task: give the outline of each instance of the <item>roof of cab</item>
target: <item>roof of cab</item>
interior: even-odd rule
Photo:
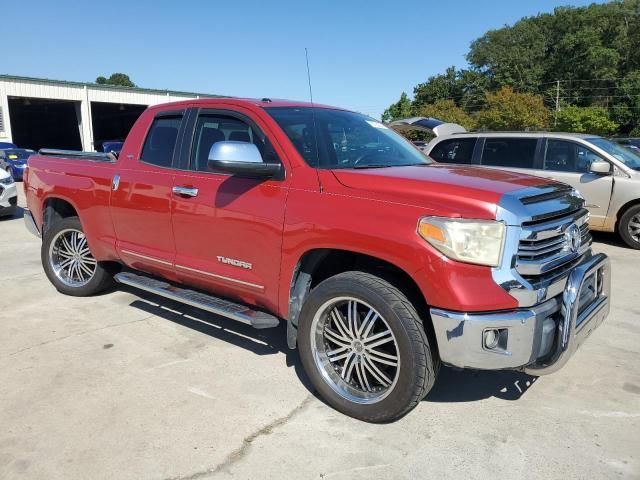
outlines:
[[[154,105],[148,108],[153,109],[164,110],[168,108],[178,108],[196,105],[204,107],[209,106],[214,106],[218,104],[234,105],[241,106],[255,106],[263,108],[279,107],[302,108],[309,108],[311,107],[338,110],[347,110],[342,108],[314,103],[282,99],[278,99],[264,98],[260,99],[248,98],[222,97],[216,98],[205,98],[166,103]]]
[[[598,135],[581,133],[567,132],[535,131],[470,131],[466,132],[456,132],[448,136],[453,137],[451,136],[460,137],[472,137],[476,136],[489,137],[530,137],[534,138],[543,137],[562,137],[583,138],[581,139],[598,137]]]

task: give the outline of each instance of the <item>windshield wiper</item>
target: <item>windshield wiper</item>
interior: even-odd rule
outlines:
[[[357,169],[380,168],[385,168],[394,166],[395,165],[383,164],[356,164],[358,165],[353,165],[352,168]]]
[[[428,163],[424,163],[398,164],[378,164],[375,163],[371,164],[357,164],[350,167],[356,169],[377,168],[381,168],[400,167],[413,166],[424,165],[428,165]]]

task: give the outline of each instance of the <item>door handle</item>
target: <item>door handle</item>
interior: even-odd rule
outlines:
[[[198,194],[198,188],[179,186],[174,186],[172,189],[173,194],[185,197],[196,197]]]
[[[112,187],[112,191],[117,191],[119,187],[120,181],[120,176],[121,175],[117,174],[113,177],[111,187]]]

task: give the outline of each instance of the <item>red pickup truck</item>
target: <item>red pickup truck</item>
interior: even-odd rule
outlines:
[[[288,346],[298,348],[303,365],[316,390],[337,410],[372,423],[396,419],[411,410],[432,388],[441,363],[461,368],[522,370],[538,376],[559,369],[609,312],[610,268],[607,256],[592,253],[583,198],[567,185],[516,173],[434,163],[390,128],[364,115],[336,108],[285,101],[233,99],[206,99],[149,107],[136,122],[119,155],[45,150],[31,157],[24,184],[28,207],[24,217],[28,228],[43,239],[41,257],[48,278],[62,294],[89,296],[109,286],[113,280],[260,328],[274,327],[286,319]]]

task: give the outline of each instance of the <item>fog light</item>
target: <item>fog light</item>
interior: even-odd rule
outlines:
[[[499,338],[499,331],[495,329],[484,330],[484,344],[485,348],[490,349],[494,349],[498,346]]]

